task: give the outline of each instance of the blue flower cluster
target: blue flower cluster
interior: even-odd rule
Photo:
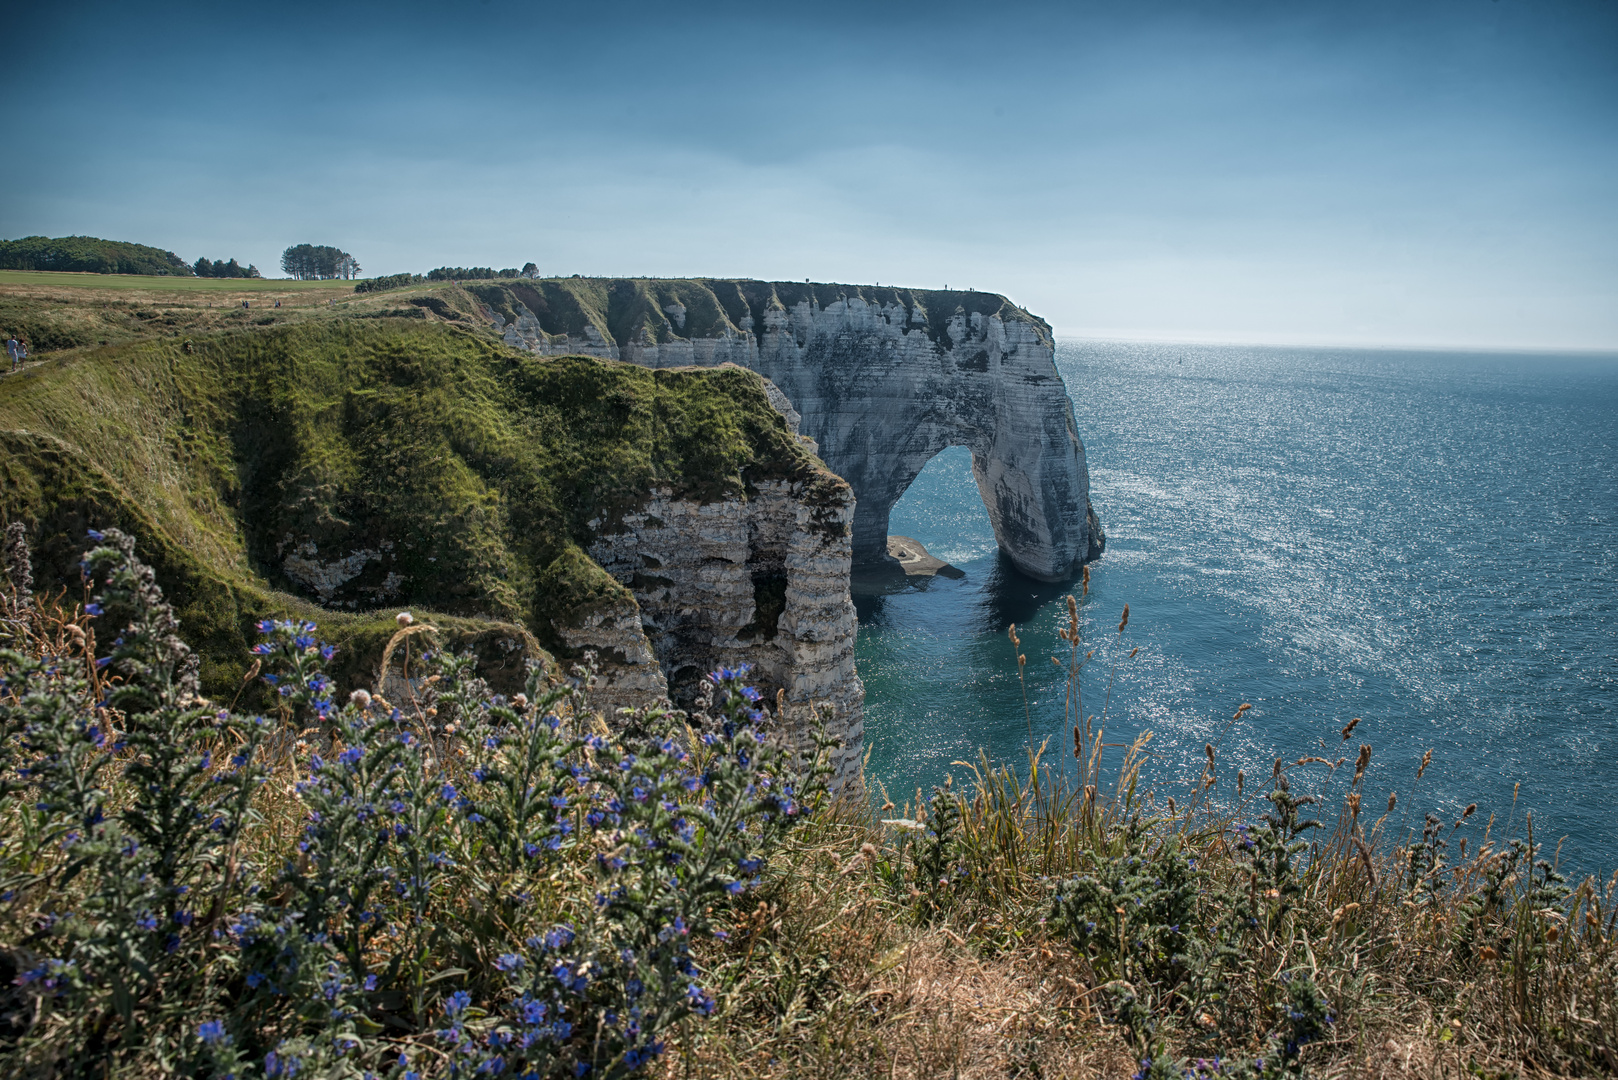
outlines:
[[[713,671],[706,705],[695,714],[643,709],[618,736],[601,727],[589,699],[590,671],[558,683],[534,667],[522,695],[497,696],[476,676],[476,657],[435,648],[414,660],[415,703],[409,714],[362,690],[340,701],[327,667],[336,652],[307,620],[261,620],[251,657],[278,714],[269,720],[202,703],[176,620],[128,537],[109,529],[83,561],[86,580],[99,589],[86,616],[123,622],[92,686],[83,665],[0,654],[9,705],[0,706],[0,785],[23,787],[39,823],[23,862],[50,867],[30,888],[75,879],[76,912],[37,918],[36,938],[54,948],[15,981],[64,1032],[116,1013],[118,1001],[158,1000],[184,1021],[196,1075],[586,1076],[637,1073],[663,1054],[670,1026],[720,1008],[694,953],[733,900],[764,880],[773,853],[825,788],[825,754],[806,766],[767,731],[771,718],[745,669]],[[256,865],[242,832],[289,795],[302,818],[282,865]],[[271,782],[265,747],[296,768],[290,784]],[[428,1057],[401,1056],[398,1037],[436,1045]],[[298,1033],[266,1045],[265,1031]]]

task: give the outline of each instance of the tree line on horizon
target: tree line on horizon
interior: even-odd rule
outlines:
[[[59,237],[30,236],[14,240],[0,240],[0,269],[31,271],[47,271],[170,276],[191,276],[194,270],[173,252],[144,245],[85,236]]]
[[[203,257],[189,265],[173,252],[144,245],[86,236],[54,237],[32,236],[14,240],[0,240],[0,269],[158,276],[190,276],[220,278],[258,278],[262,276],[255,265],[241,266],[237,259],[213,260]]]
[[[235,258],[225,261],[215,260],[211,262],[205,257],[200,257],[192,267],[193,274],[199,277],[226,278],[245,278],[256,279],[262,276],[256,266],[250,264],[246,267],[240,266]]]
[[[255,265],[241,265],[237,259],[219,260],[200,257],[190,265],[173,252],[145,245],[87,236],[59,237],[30,236],[14,240],[0,240],[0,270],[43,271],[164,276],[255,279],[263,276]],[[355,256],[335,246],[301,243],[284,249],[280,267],[287,276],[301,280],[356,279],[363,271]],[[524,278],[537,280],[542,274],[532,261],[519,268],[465,267],[440,266],[423,275],[403,275],[433,282]]]
[[[359,275],[362,268],[354,256],[333,246],[304,243],[288,247],[283,253],[281,261],[282,270],[289,276],[301,280],[353,279]]]
[[[537,265],[529,261],[521,269],[511,268],[496,270],[489,267],[439,267],[428,272],[425,279],[433,281],[483,280],[507,278],[523,278],[534,279],[540,277]]]

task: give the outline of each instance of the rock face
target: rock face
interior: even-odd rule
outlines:
[[[751,665],[753,683],[772,695],[779,691],[787,721],[805,743],[818,705],[832,706],[832,732],[843,741],[833,759],[839,781],[857,775],[863,738],[863,688],[854,668],[855,611],[849,596],[851,494],[846,485],[782,480],[761,482],[748,498],[703,503],[658,492],[642,509],[624,516],[612,530],[599,532],[587,550],[593,560],[633,593],[634,599],[597,614],[567,634],[574,648],[593,648],[609,660],[602,695],[615,704],[636,705],[666,694],[688,705],[701,675],[720,666]]]
[[[1050,326],[995,294],[740,281],[560,281],[494,289],[507,297],[487,310],[511,345],[542,354],[583,353],[658,367],[734,363],[761,373],[784,394],[829,468],[850,483],[856,499],[851,553],[860,562],[884,561],[890,510],[932,456],[959,444],[972,450],[975,479],[1001,549],[1023,573],[1042,580],[1066,580],[1078,564],[1099,554],[1104,539],[1089,503],[1085,454],[1068,396],[1055,366]]]

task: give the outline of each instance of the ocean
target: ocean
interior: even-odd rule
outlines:
[[[1104,716],[1108,743],[1152,732],[1146,780],[1166,795],[1182,792],[1201,772],[1205,744],[1216,743],[1223,792],[1231,795],[1236,768],[1261,783],[1276,756],[1353,757],[1362,741],[1373,746],[1366,801],[1379,812],[1391,792],[1400,799],[1389,824],[1418,830],[1428,810],[1451,822],[1476,801],[1474,840],[1493,813],[1495,835],[1517,834],[1530,813],[1536,838],[1574,874],[1618,870],[1618,406],[1618,357],[1061,341],[1055,351],[1087,449],[1093,501],[1109,540],[1093,567],[1084,634],[1096,654],[1084,674],[1085,712]],[[866,686],[868,772],[899,804],[985,753],[994,764],[1025,762],[1029,726],[1055,750],[1064,740],[1065,677],[1050,661],[1067,650],[1056,634],[1072,587],[1024,579],[999,556],[963,447],[935,456],[892,512],[890,532],[913,537],[966,574],[882,595],[859,595],[858,667]],[[1027,657],[1027,717],[1007,625],[1017,623]],[[1346,743],[1338,731],[1356,716],[1362,720]]]

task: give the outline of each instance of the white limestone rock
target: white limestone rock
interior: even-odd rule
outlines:
[[[627,610],[566,632],[569,646],[596,649],[607,659],[603,687],[609,699],[635,705],[668,692],[679,703],[689,702],[698,680],[715,668],[751,665],[750,683],[759,687],[772,704],[782,690],[786,724],[805,745],[819,706],[832,707],[831,733],[844,741],[833,760],[839,781],[856,777],[862,753],[863,687],[854,668],[855,613],[849,594],[851,496],[842,484],[837,506],[813,506],[803,482],[764,481],[751,497],[701,503],[659,491],[640,509],[597,537],[587,550],[594,561],[633,592],[639,620],[634,625]]]
[[[735,363],[757,371],[788,399],[783,415],[800,414],[802,431],[832,471],[847,480],[855,492],[853,556],[862,561],[884,561],[890,510],[929,459],[951,445],[972,450],[974,474],[1000,548],[1023,573],[1045,581],[1067,580],[1079,564],[1099,554],[1104,539],[1090,507],[1085,453],[1068,395],[1054,364],[1054,344],[1048,325],[997,296],[875,289],[891,299],[877,302],[844,291],[822,307],[818,293],[838,288],[814,286],[812,297],[785,304],[774,298],[732,321],[723,317],[700,336],[681,337],[689,319],[687,304],[668,303],[658,337],[645,327],[621,344],[609,340],[593,322],[580,334],[547,335],[529,309],[518,305],[519,319],[503,331],[509,344],[545,355],[580,353],[659,367]]]

